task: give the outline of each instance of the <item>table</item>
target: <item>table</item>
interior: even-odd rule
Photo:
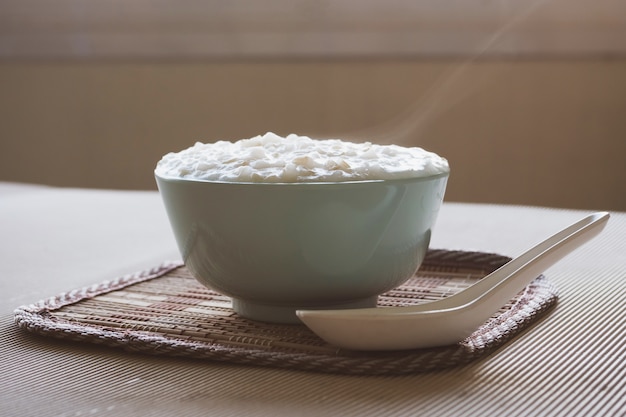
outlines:
[[[457,368],[409,376],[361,377],[305,372],[135,354],[104,347],[50,339],[23,332],[13,324],[13,308],[63,292],[150,267],[179,256],[157,191],[123,191],[59,188],[36,185],[0,182],[0,256],[2,275],[0,279],[0,416],[160,416],[231,415],[235,416],[404,415],[453,416],[463,415],[550,416],[600,415],[626,416],[626,213],[613,213],[606,230],[598,237],[545,272],[560,291],[559,305],[544,319],[484,359]],[[587,212],[550,208],[470,204],[445,202],[430,243],[435,248],[489,251],[514,256],[556,231],[583,217]]]

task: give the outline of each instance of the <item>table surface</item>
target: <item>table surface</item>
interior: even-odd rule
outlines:
[[[122,350],[39,337],[18,329],[13,321],[13,310],[18,306],[157,265],[163,261],[180,259],[158,192],[152,191],[124,191],[57,188],[26,184],[0,183],[0,256],[2,275],[0,279],[0,416],[159,416],[232,415],[236,416],[403,415],[457,416],[462,415],[551,416],[626,415],[626,260],[626,213],[611,213],[609,224],[602,234],[544,272],[560,291],[559,304],[547,317],[484,359],[456,368],[431,373],[392,377],[361,377],[315,373],[127,353]],[[444,203],[430,245],[434,248],[487,251],[513,256],[589,213],[580,211],[532,207]]]

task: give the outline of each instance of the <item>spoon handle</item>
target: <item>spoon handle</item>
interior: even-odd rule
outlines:
[[[487,317],[492,314],[528,285],[535,278],[575,249],[590,240],[602,231],[609,218],[609,212],[598,212],[588,216],[557,233],[527,251],[501,267],[484,278],[471,287],[457,294],[459,299],[455,300],[456,296],[450,297],[445,301],[450,304],[462,305],[468,303],[485,305]]]

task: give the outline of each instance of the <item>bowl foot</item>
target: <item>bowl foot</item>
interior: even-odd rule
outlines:
[[[375,296],[342,303],[318,305],[311,306],[307,305],[293,306],[275,305],[261,304],[235,298],[232,299],[233,308],[236,313],[243,317],[253,320],[272,323],[291,324],[303,324],[296,314],[296,310],[305,309],[311,310],[318,309],[340,309],[363,308],[372,308],[377,306],[377,296]]]

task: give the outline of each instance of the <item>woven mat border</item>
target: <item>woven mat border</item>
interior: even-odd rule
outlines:
[[[20,328],[39,335],[118,348],[132,352],[213,360],[241,364],[354,375],[396,375],[426,372],[465,364],[487,355],[517,335],[545,314],[557,303],[558,297],[555,287],[542,275],[536,278],[511,304],[494,316],[465,340],[455,345],[435,348],[388,352],[360,352],[338,349],[331,353],[310,351],[280,352],[248,346],[238,346],[183,340],[151,332],[114,329],[82,323],[58,321],[53,316],[53,312],[65,306],[159,277],[184,266],[178,262],[166,262],[157,267],[58,295],[32,304],[19,307],[14,311],[15,322]],[[479,252],[436,250],[429,250],[422,267],[439,271],[483,268],[486,275],[511,259],[498,254]]]

